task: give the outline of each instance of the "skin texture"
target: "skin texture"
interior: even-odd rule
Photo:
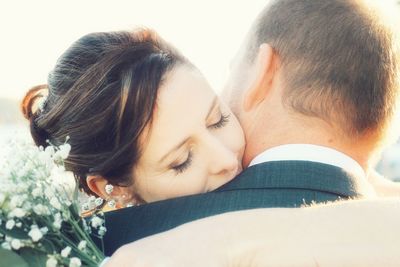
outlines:
[[[168,76],[159,93],[156,110],[152,126],[148,134],[144,139],[144,146],[142,155],[134,172],[135,182],[134,186],[137,193],[144,201],[149,202],[187,195],[211,191],[223,185],[235,177],[241,170],[241,162],[244,146],[244,139],[241,127],[229,108],[220,101],[205,79],[196,69],[185,66],[179,66]]]
[[[243,131],[239,123],[228,107],[222,103],[200,72],[193,67],[185,65],[179,65],[168,74],[160,88],[153,120],[141,138],[142,147],[141,156],[137,164],[132,171],[132,184],[126,187],[120,186],[114,186],[111,196],[116,202],[116,208],[124,207],[127,203],[142,204],[176,197],[202,193],[214,190],[233,179],[242,169],[241,163],[245,144]],[[111,197],[103,190],[108,182],[105,178],[97,176],[88,176],[89,188],[105,199]]]
[[[329,147],[337,150],[351,157],[359,163],[367,173],[382,148],[380,141],[375,133],[369,133],[357,138],[345,137],[337,124],[327,122],[321,119],[311,116],[307,116],[295,111],[289,106],[285,104],[284,71],[281,67],[281,60],[279,56],[269,44],[265,43],[258,48],[256,56],[253,62],[249,62],[246,58],[244,47],[239,51],[232,62],[231,76],[223,93],[224,99],[233,111],[243,128],[246,140],[252,140],[247,142],[242,165],[246,168],[253,158],[267,149],[284,144],[311,144]]]

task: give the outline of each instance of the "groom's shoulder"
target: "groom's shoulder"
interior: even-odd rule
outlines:
[[[338,199],[357,195],[357,188],[354,184],[354,180],[339,168],[316,163],[291,161],[293,162],[273,162],[260,164],[247,169],[231,182],[215,191],[203,194],[188,196],[151,203],[144,205],[106,213],[106,224],[107,232],[104,240],[107,256],[124,244],[154,234],[171,229],[184,223],[210,216],[227,212],[254,208],[281,207],[298,207],[304,204],[315,202],[333,201]]]
[[[324,201],[325,197],[348,198],[361,198],[370,196],[374,194],[372,186],[367,180],[365,176],[360,176],[360,173],[355,173],[333,165],[311,161],[293,160],[288,161],[274,161],[261,163],[248,168],[232,181],[217,189],[217,192],[235,191],[240,190],[267,191],[271,194],[276,194],[307,195],[312,192],[320,196],[315,195],[315,201]],[[281,197],[289,200],[292,196],[286,195]]]

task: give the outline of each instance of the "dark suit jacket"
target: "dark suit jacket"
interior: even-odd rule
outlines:
[[[110,255],[120,246],[147,236],[165,231],[190,221],[226,212],[240,210],[267,207],[296,207],[314,202],[334,201],[339,199],[360,198],[367,194],[361,182],[361,177],[354,177],[340,168],[330,165],[305,161],[278,161],[259,164],[248,168],[232,181],[213,192],[156,202],[136,207],[128,208],[106,213],[105,217],[107,231],[104,238],[105,254]]]

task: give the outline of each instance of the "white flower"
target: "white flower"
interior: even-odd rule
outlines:
[[[116,203],[114,199],[109,199],[111,200],[107,201],[108,206],[111,208],[115,208],[116,207]]]
[[[21,228],[22,227],[22,223],[21,222],[17,222],[16,225],[16,227]]]
[[[14,228],[15,224],[15,221],[12,219],[11,219],[7,221],[6,224],[6,229],[10,230]]]
[[[29,186],[30,184],[26,182],[27,183],[19,183],[17,189],[16,187],[16,192],[21,194],[23,193],[27,193],[29,188]],[[35,167],[34,167],[32,163],[27,163],[24,167],[26,173],[29,174],[33,171]],[[25,194],[21,195],[21,196],[24,200],[27,199],[27,195]]]
[[[95,196],[90,196],[88,199],[89,203],[95,203],[93,202],[97,199],[96,198]]]
[[[62,224],[62,220],[63,221],[60,213],[56,213],[54,216],[54,220],[53,225],[56,229],[60,229]]]
[[[61,229],[61,227],[62,221],[55,221],[54,220],[53,225],[56,229]]]
[[[69,255],[71,251],[71,247],[68,246],[64,248],[61,252],[61,256],[65,258],[67,258]]]
[[[101,219],[101,218],[97,216],[93,216],[91,220],[91,224],[93,228],[97,228],[103,224],[103,219]]]
[[[89,211],[90,209],[90,207],[88,203],[86,203],[82,204],[82,207],[81,207],[83,211]]]
[[[88,225],[88,224],[86,220],[83,220],[82,224],[83,222],[83,227],[86,232],[91,233],[91,229]]]
[[[37,187],[33,189],[31,194],[33,194],[31,195],[35,198],[43,195],[43,192],[41,188]]]
[[[109,184],[108,183],[105,187],[105,190],[107,194],[111,194],[113,191],[113,185]]]
[[[41,204],[38,204],[33,207],[33,211],[38,215],[46,215],[50,214],[50,213],[49,209],[45,206]]]
[[[10,212],[9,215],[10,217],[14,217],[21,218],[25,216],[26,215],[26,211],[21,208],[16,208]]]
[[[98,235],[100,236],[104,236],[104,235],[106,232],[106,228],[104,226],[100,226],[98,231]]]
[[[31,229],[28,234],[31,238],[33,242],[37,242],[38,241],[43,237],[43,233],[39,230],[37,226],[32,226]]]
[[[58,159],[62,159],[63,160],[67,158],[70,152],[71,148],[72,147],[68,144],[64,144],[64,145],[59,146],[59,150],[55,153],[54,158]]]
[[[48,230],[48,228],[47,227],[44,227],[40,228],[40,230],[43,235],[47,234]]]
[[[94,196],[90,196],[87,202],[88,203],[89,209],[93,209],[97,207],[96,204],[96,197]]]
[[[22,244],[19,239],[13,239],[11,242],[11,247],[15,250],[19,250],[22,246]]]
[[[16,172],[17,177],[23,177],[28,175],[29,174],[29,170],[24,166],[15,170]]]
[[[47,187],[44,192],[47,198],[50,199],[55,196],[55,192],[54,192],[53,188],[49,187]]]
[[[58,262],[57,261],[53,256],[50,256],[48,260],[46,262],[46,267],[57,267]]]
[[[39,153],[38,156],[38,161],[41,163],[43,172],[48,173],[48,172],[54,165],[54,161],[51,154],[52,150],[48,148],[50,147],[48,146],[45,151]],[[53,150],[54,152],[54,147]],[[46,151],[47,149],[47,153]]]
[[[52,197],[50,200],[50,204],[55,208],[59,210],[61,210],[62,207],[60,203],[56,197]]]
[[[55,154],[55,150],[53,146],[47,146],[44,151],[45,154],[46,152],[46,155],[51,157]]]
[[[81,261],[80,259],[76,257],[72,257],[70,260],[69,267],[80,267],[81,265]]]
[[[80,250],[84,250],[85,249],[87,245],[87,241],[83,240],[84,241],[80,241],[80,243],[78,245],[78,249]]]
[[[96,207],[98,207],[102,205],[104,200],[101,198],[99,197],[95,199],[95,203]]]
[[[32,203],[30,202],[25,201],[25,203],[24,203],[22,208],[26,211],[26,212],[31,210],[32,208]]]
[[[22,205],[24,201],[27,197],[26,195],[16,195],[11,197],[9,205],[10,209],[13,209],[17,207],[22,207]]]

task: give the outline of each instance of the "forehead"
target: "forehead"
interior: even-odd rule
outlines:
[[[207,113],[214,98],[215,94],[205,79],[197,69],[186,66],[178,66],[168,74],[164,82],[159,91],[156,107],[151,128],[145,144],[143,157],[146,153],[154,156],[164,152],[173,145],[177,144],[193,134],[199,127],[204,126]]]
[[[187,111],[192,112],[196,110],[191,104],[211,98],[216,94],[213,91],[205,78],[196,68],[184,65],[182,65],[177,67],[170,73],[167,76],[159,91],[157,102],[157,109],[156,116],[160,119],[170,114],[183,109]]]

